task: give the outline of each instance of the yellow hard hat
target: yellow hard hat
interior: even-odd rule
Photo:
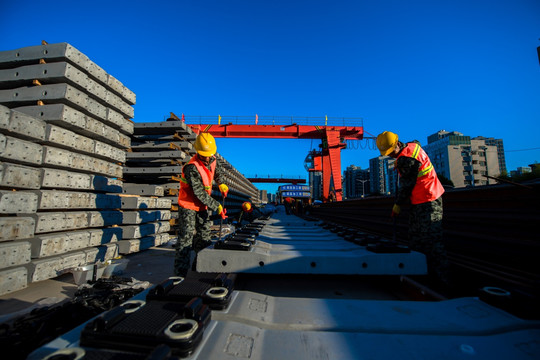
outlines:
[[[376,140],[376,144],[381,154],[381,155],[386,156],[394,151],[395,147],[397,146],[398,140],[398,135],[394,133],[388,131],[384,131],[384,132],[378,135]]]
[[[214,137],[209,133],[203,132],[198,135],[195,142],[195,148],[198,154],[202,156],[208,157],[212,156],[217,152],[217,148]]]
[[[247,212],[249,212],[252,208],[251,203],[249,202],[244,202],[242,205],[242,209]]]

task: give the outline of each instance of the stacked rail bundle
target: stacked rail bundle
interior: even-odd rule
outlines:
[[[168,121],[158,122],[135,123],[131,144],[126,156],[126,165],[124,169],[124,192],[135,193],[142,195],[150,193],[156,196],[163,196],[171,201],[171,233],[174,233],[177,224],[178,194],[182,168],[196,152],[194,146],[196,135],[186,124],[172,114]],[[229,187],[229,193],[225,203],[229,216],[237,215],[244,201],[255,201],[258,197],[258,189],[218,153],[216,157],[219,164],[224,171],[224,181]],[[215,199],[221,202],[221,195],[215,182],[212,195]]]
[[[120,82],[91,61],[88,57],[67,43],[60,43],[29,47],[0,52],[0,231],[0,247],[3,254],[0,264],[0,293],[12,292],[26,287],[28,283],[52,278],[70,268],[111,259],[118,255],[118,241],[132,238],[130,213],[139,211],[141,204],[122,196],[122,165],[125,161],[125,150],[129,148],[135,95]],[[171,206],[154,200],[154,208]],[[163,231],[169,226],[155,221]],[[150,206],[146,203],[143,211],[147,211]]]

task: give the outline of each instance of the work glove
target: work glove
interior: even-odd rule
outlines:
[[[392,217],[397,217],[400,213],[401,209],[399,205],[395,204],[394,203],[392,210],[391,217],[394,218]]]
[[[226,199],[229,190],[228,186],[225,184],[220,184],[219,187],[219,189],[224,199],[225,197]]]
[[[227,218],[226,213],[226,209],[221,206],[223,205],[219,205],[218,210],[218,214],[220,215],[223,220]]]

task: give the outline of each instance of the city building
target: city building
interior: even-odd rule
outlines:
[[[261,203],[265,204],[269,202],[268,199],[268,195],[267,190],[260,190],[259,193],[259,199]]]
[[[499,165],[500,174],[508,172],[507,171],[505,158],[503,140],[501,139],[495,139],[491,137],[489,138],[479,136],[472,139],[475,140],[485,140],[485,144],[488,146],[496,146],[497,148],[497,153]]]
[[[370,192],[370,193],[380,195],[386,195],[395,194],[397,183],[397,171],[395,171],[394,166],[395,159],[385,156],[380,156],[369,160]]]
[[[370,193],[370,172],[368,168],[364,170],[354,165],[349,165],[346,169],[343,174],[343,181],[344,197],[351,199],[364,197],[365,195]]]
[[[501,173],[500,164],[505,165],[503,145],[501,139],[497,139],[480,137],[471,138],[455,131],[451,132],[441,130],[436,133],[428,136],[428,144],[423,147],[429,156],[438,174],[439,174],[452,181],[455,187],[466,187],[487,185],[496,183],[496,180],[489,177],[498,177]]]
[[[532,171],[532,167],[528,166],[526,167],[519,167],[515,170],[511,171],[511,175],[512,177],[525,174],[527,173],[531,173]]]

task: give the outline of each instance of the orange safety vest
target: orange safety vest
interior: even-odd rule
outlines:
[[[404,156],[411,157],[421,162],[421,165],[417,176],[417,180],[412,192],[410,200],[412,204],[419,204],[437,200],[444,192],[444,188],[437,177],[436,172],[426,152],[416,143],[407,143],[406,147],[400,152],[397,158]]]
[[[205,205],[195,196],[191,187],[186,181],[184,173],[184,169],[182,169],[182,176],[180,180],[180,189],[178,199],[178,204],[183,208],[189,209],[197,211],[206,210],[207,206]],[[214,177],[217,161],[212,162],[209,170],[202,161],[200,161],[197,155],[194,155],[186,165],[194,164],[201,176],[205,191],[210,195],[212,188],[212,184]]]

